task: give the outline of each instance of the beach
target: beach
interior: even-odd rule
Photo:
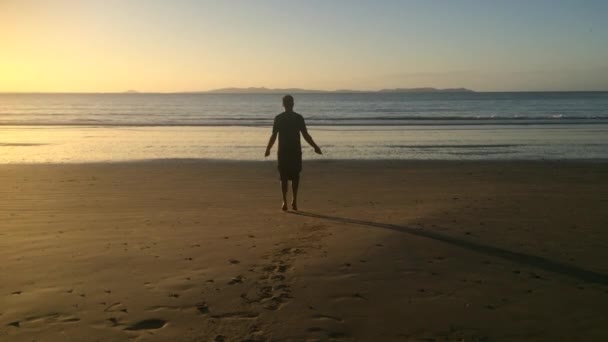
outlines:
[[[581,161],[304,161],[298,212],[281,212],[278,176],[274,162],[183,160],[142,162],[70,164],[5,164],[0,167],[2,199],[0,206],[0,341],[387,341],[575,341],[607,341],[608,262],[608,163]]]

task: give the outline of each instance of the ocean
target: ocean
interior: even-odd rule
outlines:
[[[608,92],[531,92],[527,93],[336,93],[294,94],[296,105],[295,110],[305,117],[310,132],[324,151],[324,157],[315,156],[309,148],[304,148],[304,157],[308,159],[406,159],[452,160],[608,160]],[[280,94],[0,94],[0,163],[110,162],[136,160],[185,159],[264,160],[263,155],[274,116],[282,111]]]

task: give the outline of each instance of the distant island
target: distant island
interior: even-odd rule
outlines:
[[[447,88],[443,89],[433,88],[395,88],[391,89],[382,89],[377,92],[384,93],[474,93],[475,91],[465,88]]]
[[[330,90],[319,90],[295,88],[272,88],[258,87],[240,88],[232,87],[190,93],[211,93],[226,94],[233,93],[268,94],[284,94],[288,93],[292,94],[303,93],[473,93],[476,91],[464,88],[452,88],[442,89],[426,87],[424,88],[398,88],[374,90],[364,91],[366,90],[352,90],[348,89]]]
[[[333,92],[331,91],[317,90],[313,90],[297,88],[275,88],[255,87],[241,88],[233,87],[228,88],[223,88],[206,91],[202,91],[199,93],[243,93],[262,94],[269,93],[267,94],[288,93],[320,93]]]

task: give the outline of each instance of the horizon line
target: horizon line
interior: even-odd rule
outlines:
[[[432,90],[426,91],[422,90],[418,91],[392,91],[370,90],[322,90],[308,89],[290,88],[284,90],[295,90],[299,92],[292,94],[340,94],[355,93],[367,94],[371,93],[390,94],[412,94],[435,93],[449,94],[458,93],[608,93],[608,89],[604,90],[490,90],[482,91],[467,89],[463,89],[463,91],[442,91],[442,89]],[[201,91],[136,91],[132,92],[128,91],[0,91],[1,95],[12,94],[67,94],[81,95],[88,94],[137,95],[150,94],[162,95],[163,94],[169,95],[174,94],[190,94],[194,95],[199,94],[240,94],[263,95],[281,95],[280,89],[277,89],[275,93],[271,91],[275,90],[269,88],[270,92],[247,92],[244,87],[242,91],[223,91],[220,89]],[[418,88],[408,88],[412,90]]]

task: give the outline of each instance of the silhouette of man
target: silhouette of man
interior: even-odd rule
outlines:
[[[291,181],[292,187],[292,209],[297,211],[297,196],[299,184],[299,177],[302,167],[302,155],[300,139],[300,132],[304,138],[314,149],[315,153],[322,154],[321,149],[316,144],[307,131],[304,118],[299,114],[293,111],[294,103],[294,98],[290,95],[285,95],[282,100],[285,111],[275,117],[272,134],[270,138],[266,149],[265,156],[269,156],[278,134],[279,138],[278,155],[278,168],[280,175],[282,195],[283,202],[282,207],[283,212],[287,210],[287,202],[286,198],[288,189],[288,181]]]

